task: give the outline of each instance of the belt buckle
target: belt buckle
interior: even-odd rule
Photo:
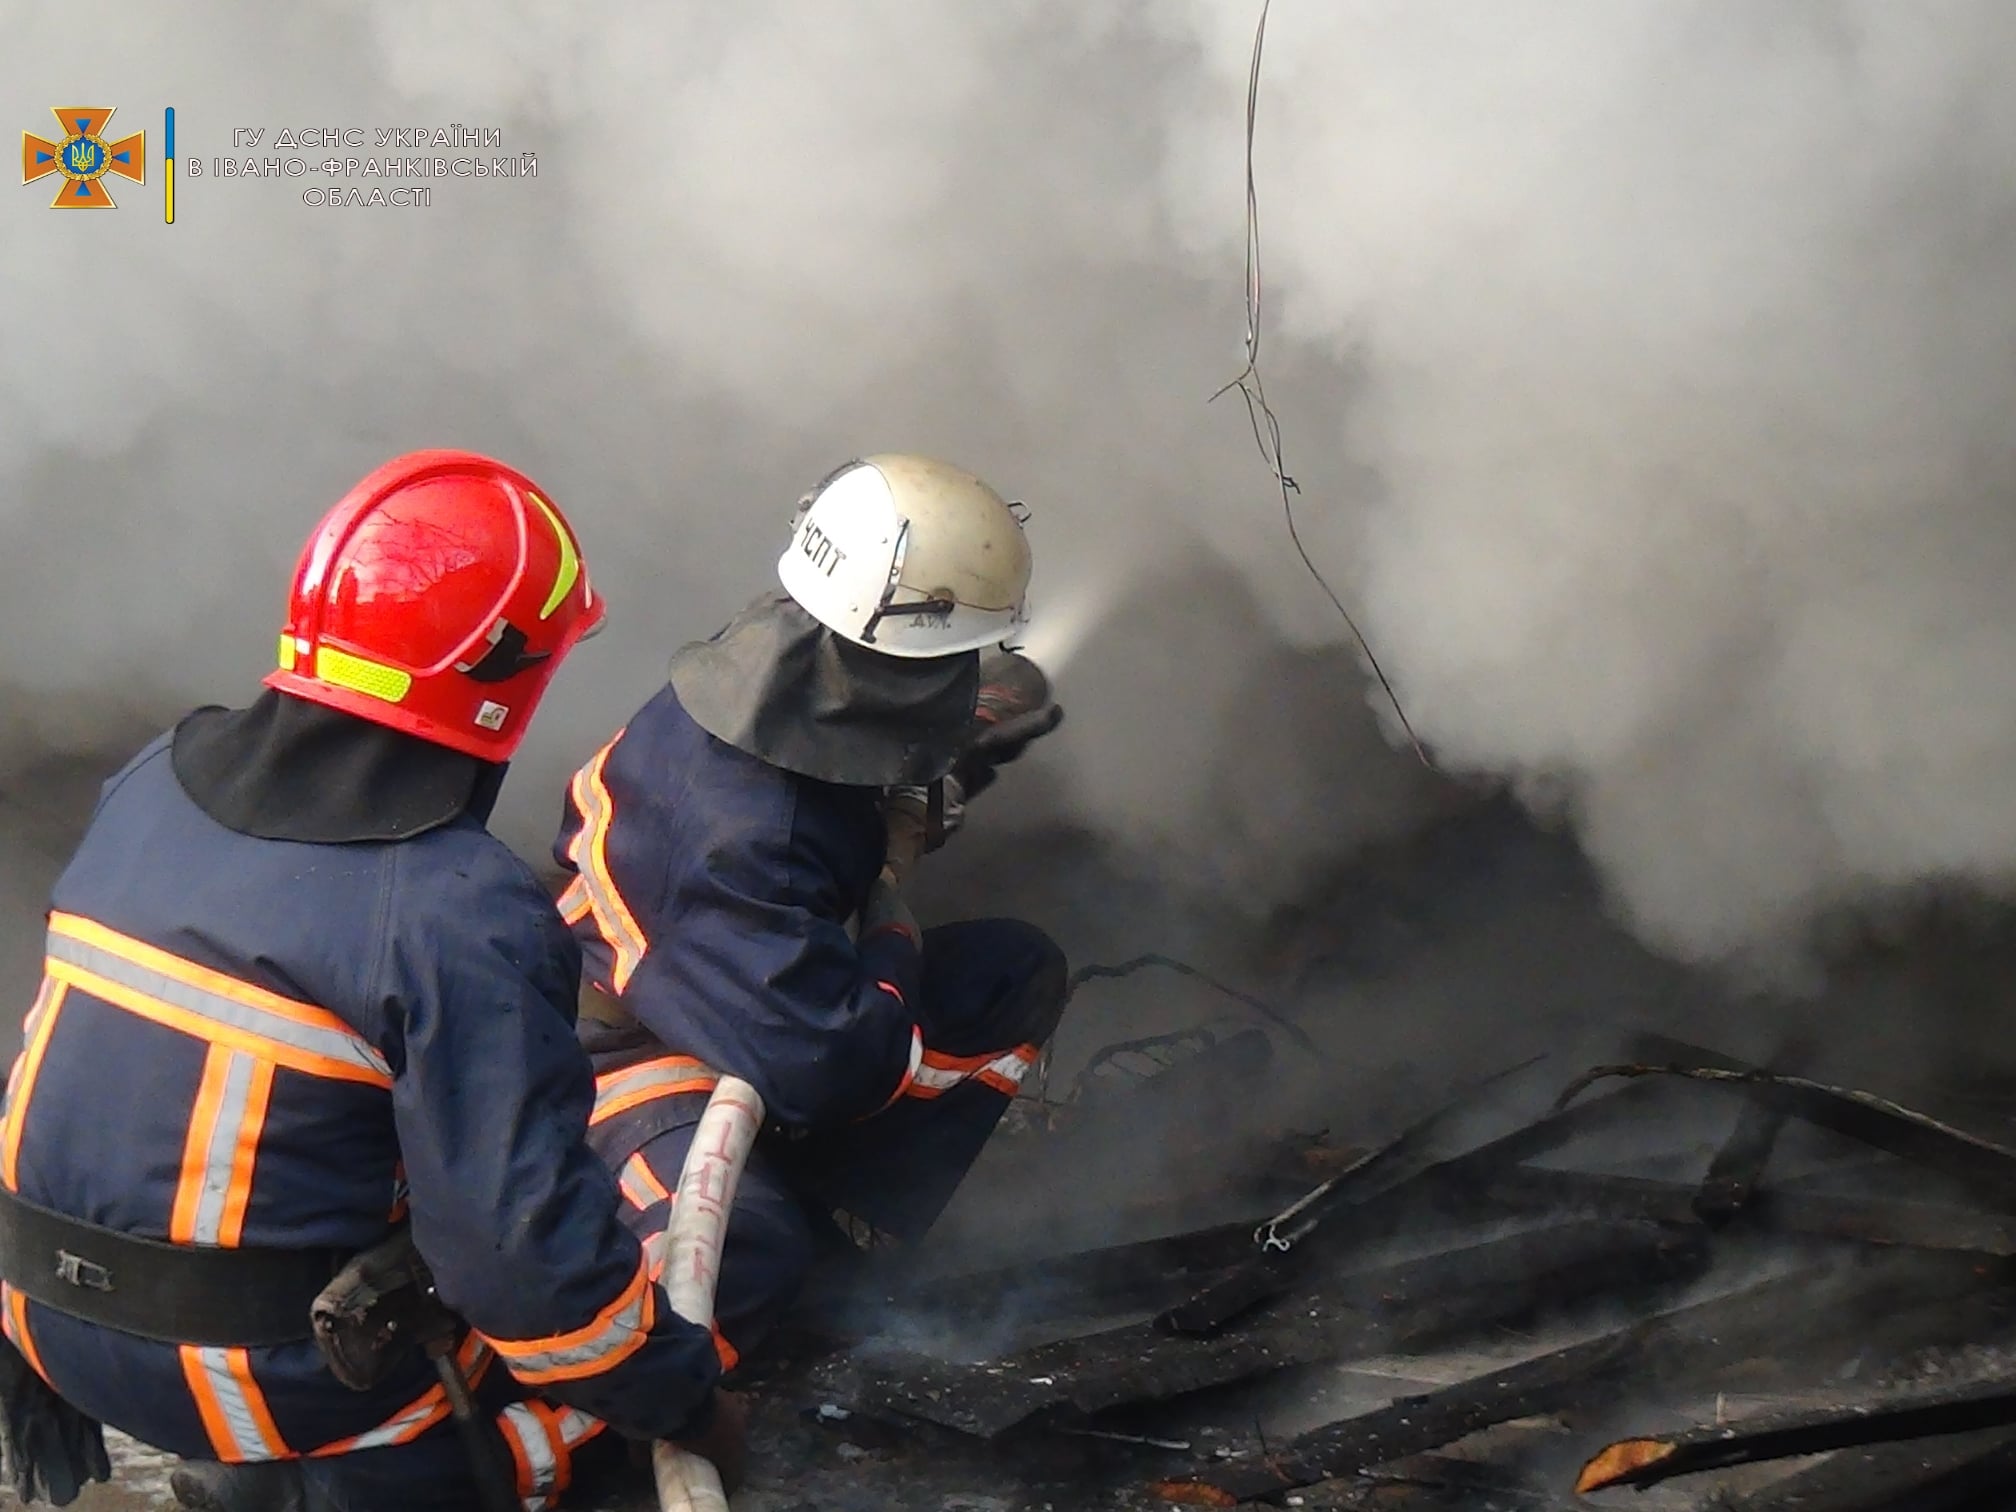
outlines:
[[[58,1248],[56,1270],[58,1278],[73,1286],[109,1292],[114,1289],[110,1271],[106,1267]]]

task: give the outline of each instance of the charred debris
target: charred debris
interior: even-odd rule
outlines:
[[[1036,1255],[1000,1270],[928,1274],[912,1256],[873,1253],[801,1307],[764,1395],[848,1463],[868,1505],[1124,1509],[1257,1504],[1341,1508],[1687,1507],[1815,1512],[2004,1507],[2016,1488],[2016,1144],[2003,1144],[1985,1092],[1953,1122],[1871,1092],[1746,1065],[1704,1047],[1640,1036],[1602,1066],[1533,1060],[1472,1085],[1372,1148],[1341,1149],[1304,1135],[1277,1140],[1263,1181],[1228,1194],[1234,1218],[1115,1247]],[[1267,1039],[1247,1032],[1213,1043],[1143,1042],[1125,1099],[1176,1099],[1199,1068],[1264,1085]],[[1066,1162],[1097,1137],[1098,1108],[1056,1110],[1012,1138]],[[907,1489],[900,1497],[872,1493],[878,1474]]]

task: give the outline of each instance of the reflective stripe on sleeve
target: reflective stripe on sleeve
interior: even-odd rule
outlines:
[[[644,1344],[656,1319],[656,1289],[647,1278],[648,1259],[640,1255],[639,1267],[621,1293],[590,1322],[566,1333],[532,1339],[508,1340],[488,1335],[488,1340],[515,1379],[530,1385],[578,1379],[606,1372],[625,1361]]]

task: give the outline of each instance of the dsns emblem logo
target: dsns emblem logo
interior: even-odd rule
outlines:
[[[103,134],[115,108],[56,107],[52,108],[65,134],[58,142],[23,131],[23,184],[31,184],[56,173],[64,178],[51,208],[117,208],[103,180],[110,173],[139,184],[145,182],[144,131],[107,143]]]

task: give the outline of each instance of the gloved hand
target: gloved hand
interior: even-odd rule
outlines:
[[[713,1410],[705,1428],[690,1436],[675,1440],[678,1446],[707,1460],[719,1474],[724,1492],[733,1497],[746,1479],[748,1416],[747,1405],[739,1395],[717,1389],[712,1396]]]
[[[900,886],[917,858],[936,850],[963,825],[967,801],[994,782],[998,767],[1019,758],[1032,742],[1058,727],[1064,713],[1052,698],[1047,677],[1031,659],[1014,652],[1000,652],[983,660],[974,717],[952,771],[935,785],[894,786],[884,790],[883,811],[888,834],[887,862]]]
[[[110,1481],[111,1469],[100,1424],[64,1401],[36,1374],[12,1343],[0,1338],[0,1466],[4,1466],[4,1476],[22,1502],[31,1504],[44,1499],[57,1506],[68,1506],[90,1481]]]
[[[964,752],[954,768],[962,803],[978,795],[995,780],[998,767],[1019,758],[1032,742],[1058,727],[1064,712],[1053,699],[1048,679],[1035,662],[1017,652],[999,652],[983,660],[973,728]]]
[[[918,856],[936,851],[964,824],[964,785],[954,773],[934,784],[892,787],[884,791],[883,810],[887,835],[886,859],[900,886],[908,880],[908,870]]]
[[[930,790],[928,786],[892,786],[884,791],[882,807],[886,833],[885,867],[898,887],[907,882],[910,869],[919,857],[936,848],[930,841]]]
[[[904,900],[899,887],[890,869],[886,868],[871,887],[861,910],[860,935],[864,940],[878,930],[892,927],[905,932],[914,943],[922,939],[914,916]]]

